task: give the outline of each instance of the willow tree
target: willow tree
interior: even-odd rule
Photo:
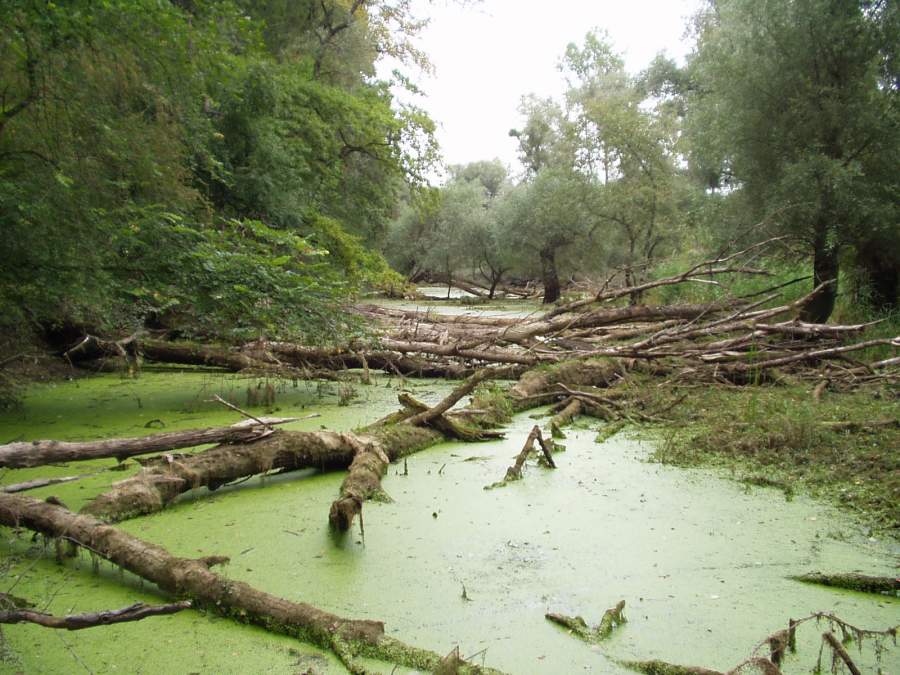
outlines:
[[[593,246],[592,235],[596,221],[596,186],[583,174],[564,166],[550,166],[539,171],[532,180],[522,183],[511,190],[504,203],[498,205],[498,217],[503,225],[505,240],[513,253],[522,261],[533,261],[538,264],[544,291],[543,301],[546,305],[557,301],[561,294],[560,269],[566,262],[586,258],[588,250]]]
[[[647,98],[637,79],[626,72],[623,58],[614,51],[603,35],[589,32],[582,45],[569,44],[562,65],[568,81],[567,102],[569,123],[566,127],[575,168],[598,185],[592,216],[597,226],[609,233],[617,233],[622,244],[613,256],[625,264],[626,284],[637,285],[648,267],[658,255],[662,242],[672,238],[682,219],[681,204],[684,195],[689,189],[677,170],[676,140],[679,132],[678,120],[668,105],[659,105]],[[613,237],[605,236],[607,246]]]
[[[900,243],[897,195],[900,191],[896,160],[900,146],[900,94],[897,57],[900,28],[896,3],[840,0],[711,0],[697,18],[697,48],[688,65],[693,84],[687,111],[695,162],[735,199],[741,200],[758,220],[766,216],[807,243],[813,258],[814,286],[828,280],[834,283],[806,309],[805,319],[824,322],[833,311],[842,250],[854,253],[873,278],[877,304],[896,304]]]

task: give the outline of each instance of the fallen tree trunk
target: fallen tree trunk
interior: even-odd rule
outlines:
[[[410,357],[383,349],[372,350],[361,346],[352,348],[341,348],[331,347],[317,348],[282,342],[253,343],[244,347],[247,352],[257,356],[268,354],[280,359],[286,359],[296,368],[314,367],[341,370],[356,368],[372,368],[402,375],[412,375],[424,377],[442,377],[457,379],[470,375],[474,370],[462,364],[445,361],[436,361]]]
[[[446,314],[432,311],[430,308],[423,311],[413,310],[406,310],[375,305],[360,305],[355,308],[357,312],[366,315],[393,319],[406,320],[412,322],[471,325],[501,327],[513,325],[522,322],[521,318],[488,316],[475,313],[471,314]]]
[[[147,542],[89,516],[75,514],[61,506],[18,495],[0,494],[0,524],[15,528],[25,528],[53,538],[60,538],[83,547],[159,587],[163,591],[178,597],[190,599],[194,606],[245,623],[258,625],[269,631],[294,637],[334,651],[352,673],[365,673],[364,669],[353,661],[359,657],[369,657],[417,669],[435,670],[443,659],[439,654],[410,646],[385,634],[382,621],[346,619],[304,603],[295,603],[259,590],[243,582],[218,575],[210,569],[210,559],[177,558],[160,546]],[[466,672],[498,672],[468,665]]]
[[[271,432],[267,426],[289,423],[298,418],[263,418],[258,421],[246,420],[227,427],[213,427],[196,430],[165,432],[135,438],[102,440],[83,442],[65,442],[53,440],[39,440],[12,443],[0,446],[0,467],[15,468],[25,468],[51,464],[113,457],[121,461],[131,456],[214,443],[244,443],[259,439]]]
[[[564,438],[564,434],[562,431],[562,427],[570,423],[576,417],[582,413],[583,406],[582,401],[578,398],[573,396],[566,400],[564,406],[550,419],[549,427],[552,438]]]
[[[445,434],[434,428],[395,423],[374,425],[358,433],[340,433],[328,431],[307,432],[278,430],[252,444],[222,445],[158,466],[149,467],[132,477],[114,484],[110,490],[85,505],[84,512],[111,521],[159,511],[178,496],[192,489],[205,486],[212,490],[232,481],[277,469],[288,471],[304,468],[345,469],[353,462],[361,446],[380,446],[391,462],[445,439]],[[492,419],[501,412],[522,410],[539,405],[546,400],[548,389],[559,381],[580,385],[606,386],[613,381],[624,368],[615,360],[566,362],[527,373],[506,393],[498,395],[493,402],[494,408],[472,417],[472,423],[477,425],[479,419]],[[549,393],[551,399],[559,394]]]
[[[425,447],[443,438],[439,432],[419,427],[404,427],[401,434],[394,425],[368,434],[339,433],[328,431],[305,432],[279,430],[251,444],[223,445],[161,465],[146,468],[134,476],[114,484],[110,490],[100,495],[85,506],[83,512],[111,521],[159,511],[179,495],[199,487],[206,487],[212,490],[243,477],[265,473],[274,469],[289,471],[303,468],[346,469],[353,461],[360,446],[376,444],[386,448],[392,460]]]
[[[900,577],[882,577],[866,575],[855,573],[840,573],[826,574],[816,572],[790,577],[790,578],[798,581],[870,593],[900,593]]]
[[[340,489],[340,496],[332,503],[329,513],[329,522],[332,528],[341,532],[349,530],[356,515],[361,514],[364,501],[376,495],[386,498],[381,487],[381,480],[391,459],[377,438],[370,436],[365,441],[348,436],[349,442],[355,442],[355,455]],[[464,396],[471,392],[478,384],[493,373],[486,368],[475,373],[436,406],[403,419],[395,426],[404,425],[413,427],[430,425],[441,417]],[[381,431],[387,430],[391,427],[380,426]]]
[[[499,339],[509,342],[521,343],[531,338],[564,330],[599,327],[604,325],[641,320],[665,320],[674,319],[691,320],[711,315],[733,306],[731,303],[717,303],[708,304],[659,306],[636,305],[598,310],[581,314],[566,314],[510,326],[499,333]]]
[[[241,352],[209,346],[189,343],[179,343],[148,339],[139,341],[139,349],[145,358],[158,362],[191,365],[202,365],[218,367],[234,371],[271,368],[272,364],[249,356]]]
[[[566,628],[583,640],[592,644],[597,644],[608,638],[616,627],[627,622],[623,613],[626,601],[621,600],[613,607],[606,610],[597,626],[590,628],[582,617],[578,616],[573,617],[556,613],[545,613],[545,618]]]
[[[191,607],[191,601],[183,601],[159,606],[150,606],[143,603],[137,603],[122,609],[63,616],[60,617],[27,609],[20,609],[0,611],[0,624],[7,623],[33,623],[46,627],[71,631],[120,623],[138,621],[153,616],[170,615]]]
[[[521,450],[518,454],[513,465],[507,468],[506,474],[502,480],[496,483],[489,485],[484,489],[491,489],[504,486],[509,482],[520,480],[523,476],[523,469],[526,461],[533,448],[535,441],[539,443],[548,466],[552,468],[557,468],[552,456],[550,446],[544,438],[538,425],[535,425],[532,429],[525,441]]]

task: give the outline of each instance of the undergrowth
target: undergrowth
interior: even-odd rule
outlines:
[[[710,386],[683,390],[686,398],[667,415],[671,420],[667,441],[659,445],[652,458],[658,461],[683,466],[716,466],[730,468],[739,479],[751,484],[780,488],[789,499],[795,491],[826,498],[861,515],[863,521],[894,536],[900,536],[900,430],[898,426],[898,391],[883,388],[847,393],[827,392],[817,401],[810,386],[757,386],[740,388]],[[857,421],[863,427],[855,430],[836,430],[829,425]],[[865,427],[866,423],[893,420],[894,426]]]

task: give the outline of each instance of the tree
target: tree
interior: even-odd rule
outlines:
[[[813,256],[814,284],[833,282],[804,312],[804,319],[824,322],[833,311],[842,250],[853,253],[858,261],[870,267],[876,304],[897,305],[897,271],[900,264],[900,237],[897,195],[900,189],[895,160],[900,149],[900,108],[897,61],[898,37],[897,8],[886,2],[847,2],[843,0],[714,0],[697,16],[697,49],[688,66],[695,90],[689,97],[688,117],[693,149],[692,161],[733,199],[742,201],[757,221],[767,216],[807,243]],[[883,255],[866,255],[876,249]]]
[[[284,2],[196,0],[169,3],[150,0],[48,3],[13,0],[3,4],[0,52],[0,240],[0,336],[11,342],[29,331],[124,334],[150,324],[222,340],[239,340],[262,333],[309,340],[333,338],[347,328],[340,307],[360,285],[392,284],[397,279],[379,255],[363,245],[379,240],[406,184],[418,184],[435,155],[432,123],[419,109],[395,105],[387,84],[374,78],[374,60],[385,51],[417,60],[406,40],[417,25],[406,2]],[[401,32],[388,34],[386,26],[401,24]]]
[[[543,303],[548,304],[558,301],[561,294],[560,271],[560,255],[576,246],[581,248],[580,254],[584,256],[591,243],[590,236],[594,222],[592,205],[596,197],[594,187],[584,175],[563,167],[551,167],[540,170],[530,182],[522,183],[510,192],[508,199],[500,208],[500,219],[504,226],[506,237],[513,252],[522,259],[536,256],[540,266],[540,274],[544,287]]]
[[[562,112],[557,103],[547,97],[543,99],[533,95],[523,96],[518,112],[525,118],[525,125],[520,129],[511,129],[509,135],[518,140],[520,159],[529,176],[534,176],[542,169],[551,165],[560,142],[563,119]]]
[[[677,229],[681,217],[680,203],[685,184],[677,175],[675,144],[678,130],[677,119],[668,105],[649,105],[637,80],[625,71],[623,60],[599,34],[589,32],[582,47],[572,44],[568,46],[562,65],[569,84],[567,95],[570,123],[567,128],[573,150],[575,167],[600,185],[593,214],[598,223],[615,226],[624,241],[625,282],[629,285],[637,285],[658,252],[661,243]]]

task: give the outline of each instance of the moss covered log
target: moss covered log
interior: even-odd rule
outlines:
[[[287,471],[305,468],[330,469],[348,469],[362,448],[379,448],[391,462],[432,445],[447,436],[438,428],[416,426],[402,423],[379,423],[355,433],[341,433],[329,431],[306,432],[278,430],[255,442],[237,445],[221,445],[201,452],[144,469],[134,476],[119,482],[85,506],[83,512],[108,521],[116,521],[161,510],[181,494],[202,486],[214,490],[223,485],[247,476],[265,473],[274,469]],[[480,398],[475,405],[482,411],[470,418],[473,425],[492,423],[500,410],[522,410],[541,404],[549,396],[545,392],[558,382],[580,385],[605,386],[614,381],[625,367],[613,359],[605,360],[570,362],[535,369],[522,376],[509,391],[495,395],[490,401]],[[349,526],[348,520],[355,502],[370,497],[376,490],[372,477],[386,466],[377,455],[368,452],[357,464],[359,480],[342,490],[350,499],[337,507],[342,515],[335,513],[333,523]]]
[[[142,540],[90,516],[76,514],[60,505],[18,495],[0,494],[0,524],[18,529],[23,528],[51,537],[65,540],[88,550],[154,584],[163,591],[177,597],[191,600],[194,606],[245,623],[255,624],[269,631],[290,636],[334,651],[352,673],[366,672],[354,661],[359,657],[369,657],[421,670],[434,671],[444,658],[437,653],[413,647],[386,635],[383,622],[363,619],[347,619],[307,604],[289,601],[257,589],[243,582],[227,578],[211,570],[212,562],[222,562],[221,558],[190,559],[176,557],[162,547]],[[461,673],[497,673],[492,670],[466,664],[457,670]]]
[[[827,574],[814,572],[802,575],[792,576],[791,578],[798,581],[869,593],[900,594],[900,577],[885,577],[873,576],[856,573],[839,573]]]

